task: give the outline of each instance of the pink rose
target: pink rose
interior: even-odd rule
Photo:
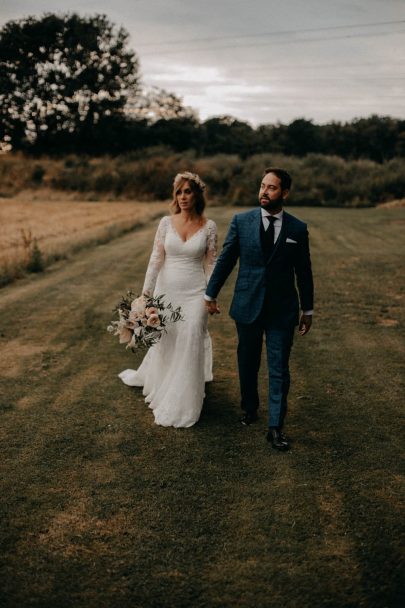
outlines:
[[[159,324],[160,326],[160,320],[158,315],[156,314],[151,314],[148,319],[147,322],[147,326],[152,327],[157,327]]]
[[[149,307],[145,309],[145,313],[147,317],[150,317],[152,315],[157,315],[158,313],[158,312],[157,308],[153,307]]]

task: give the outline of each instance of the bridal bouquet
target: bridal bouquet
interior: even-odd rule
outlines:
[[[113,311],[118,315],[118,320],[113,320],[107,328],[108,333],[119,336],[119,343],[126,343],[126,347],[133,350],[139,348],[148,348],[156,343],[160,340],[163,333],[167,332],[167,326],[178,321],[184,320],[180,307],[174,309],[171,303],[164,303],[164,295],[160,295],[156,297],[143,296],[135,297],[132,291],[128,291],[121,299]]]

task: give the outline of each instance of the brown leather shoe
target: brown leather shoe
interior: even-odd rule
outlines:
[[[273,448],[280,451],[288,451],[290,448],[288,441],[282,432],[277,429],[269,429],[267,436],[267,441],[270,442]]]

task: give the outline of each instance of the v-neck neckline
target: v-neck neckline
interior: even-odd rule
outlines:
[[[172,220],[172,218],[169,218],[171,226],[173,231],[176,235],[181,241],[184,244],[188,242],[192,239],[200,232],[205,228],[208,220],[206,220],[204,224],[186,240],[182,239],[182,238],[178,232]]]

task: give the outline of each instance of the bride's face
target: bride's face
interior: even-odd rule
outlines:
[[[185,181],[179,188],[176,193],[176,199],[181,211],[182,210],[187,211],[192,211],[195,206],[195,196],[192,190],[188,181]]]

